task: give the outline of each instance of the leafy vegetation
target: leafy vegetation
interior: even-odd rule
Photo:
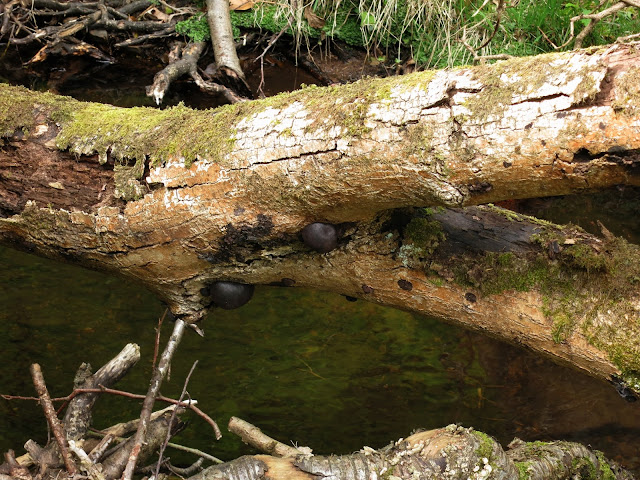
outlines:
[[[195,15],[183,21],[177,23],[175,29],[178,34],[181,34],[189,37],[192,41],[197,42],[205,41],[210,39],[210,31],[207,22],[206,16],[202,12],[201,14]]]
[[[299,45],[321,44],[332,39],[339,39],[351,45],[368,47],[377,57],[397,61],[412,57],[419,66],[430,68],[448,67],[470,63],[473,57],[465,42],[480,55],[506,54],[516,56],[532,55],[552,51],[557,47],[571,48],[570,35],[571,19],[578,15],[599,12],[615,3],[610,0],[602,5],[593,0],[577,0],[570,2],[555,0],[507,2],[506,8],[501,12],[494,2],[459,0],[434,1],[430,0],[314,0],[309,3],[299,2],[298,8],[289,3],[258,2],[251,11],[231,12],[232,23],[237,28],[258,28],[277,33],[283,30],[294,37]],[[637,9],[629,7],[621,10],[598,23],[585,39],[583,46],[611,43],[621,36],[637,33],[640,14]],[[178,24],[177,30],[193,39],[206,39],[204,32],[208,32],[207,19],[200,15]],[[327,23],[320,29],[311,27],[304,16],[308,7]],[[591,21],[583,18],[575,23],[576,34]]]

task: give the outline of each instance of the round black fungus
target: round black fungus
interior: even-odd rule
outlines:
[[[294,285],[296,283],[294,279],[288,278],[282,278],[281,280],[281,284],[286,287],[290,287]]]
[[[210,290],[213,303],[217,306],[224,309],[229,310],[237,308],[245,304],[252,298],[254,291],[254,285],[250,285],[233,282],[223,281],[219,281],[211,285]]]
[[[344,296],[347,301],[352,302],[356,302],[358,299],[355,297],[350,296],[346,295]]]
[[[302,237],[305,244],[320,253],[326,253],[336,248],[337,246],[337,230],[335,226],[331,224],[317,222],[308,225],[302,229]]]
[[[363,284],[361,288],[362,288],[362,291],[366,294],[370,294],[374,292],[374,289],[371,287],[365,284]]]
[[[476,295],[470,292],[466,292],[468,293],[465,293],[465,299],[470,302],[475,303],[477,299]]]
[[[402,279],[397,281],[397,283],[400,288],[407,291],[411,291],[413,287],[412,283],[406,280]]]

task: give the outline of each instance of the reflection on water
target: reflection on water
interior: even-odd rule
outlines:
[[[377,448],[416,429],[437,427],[456,422],[485,431],[506,444],[515,436],[528,440],[568,439],[592,445],[640,473],[640,403],[625,403],[610,386],[494,340],[428,319],[361,301],[352,304],[339,296],[319,292],[261,287],[247,306],[235,311],[215,311],[204,321],[205,339],[189,332],[181,345],[169,380],[162,394],[178,396],[185,377],[194,360],[200,360],[189,386],[190,395],[223,427],[223,440],[216,443],[208,425],[195,417],[177,440],[227,460],[250,450],[224,429],[231,414],[251,421],[279,440],[308,445],[318,453],[348,453],[367,445]],[[120,388],[145,394],[154,344],[154,327],[164,308],[147,291],[119,279],[0,248],[0,317],[4,331],[0,337],[1,393],[34,395],[28,365],[39,362],[53,397],[70,393],[74,372],[85,360],[98,368],[129,342],[141,344],[143,357],[139,365],[119,384]],[[574,221],[597,233],[596,218],[613,232],[640,243],[639,189],[626,188],[600,195],[555,201],[539,200],[509,206],[559,222]],[[109,80],[92,72],[78,60],[75,70],[61,69],[58,78],[47,79],[63,92],[81,98],[128,106],[151,101],[143,93],[157,67],[148,68],[140,81],[142,59],[113,68],[123,76]],[[28,438],[46,442],[46,422],[35,403],[0,400],[0,450],[19,449]],[[138,416],[140,403],[118,397],[107,397],[96,403],[95,426],[103,427]],[[177,103],[193,85],[177,83],[166,101]],[[19,63],[12,71],[14,82],[28,84],[33,81]],[[172,452],[174,463],[191,459]],[[187,101],[201,97],[187,94]],[[171,326],[164,325],[165,339]],[[0,70],[10,75],[5,63]]]
[[[587,443],[634,467],[640,460],[632,447],[640,436],[640,407],[623,401],[612,387],[552,364],[533,355],[482,336],[428,319],[361,301],[352,304],[336,294],[262,286],[248,305],[236,311],[215,311],[204,321],[205,339],[190,332],[183,341],[168,384],[162,389],[165,395],[178,395],[185,377],[194,360],[200,360],[189,387],[190,394],[223,428],[231,414],[247,419],[278,439],[311,446],[318,453],[348,453],[367,445],[379,447],[418,428],[432,428],[456,422],[489,432],[505,444],[515,436],[527,439],[569,439]],[[0,393],[33,395],[27,367],[34,361],[41,364],[52,395],[61,396],[69,393],[75,369],[85,360],[99,367],[130,341],[142,345],[142,361],[119,387],[144,394],[153,350],[154,328],[164,309],[150,293],[119,279],[2,248],[0,252],[0,306],[5,334],[0,337],[0,360],[4,366]],[[46,442],[46,423],[34,403],[0,400],[0,449],[19,448],[28,437]],[[192,416],[190,426],[176,441],[209,451],[225,460],[250,451],[229,433],[216,443],[207,424]],[[95,410],[95,426],[102,427],[137,416],[140,403],[116,397],[101,398]],[[173,460],[187,462],[191,459],[172,453]],[[166,338],[171,325],[166,325],[163,331]]]

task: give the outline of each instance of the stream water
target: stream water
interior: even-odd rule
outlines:
[[[209,426],[193,415],[189,427],[174,441],[202,449],[225,460],[251,451],[224,428],[230,415],[242,417],[282,441],[311,446],[316,453],[348,453],[367,445],[376,448],[409,434],[414,428],[434,428],[456,422],[485,431],[506,445],[515,435],[526,440],[568,439],[588,444],[640,473],[640,402],[627,403],[608,385],[557,365],[513,346],[427,318],[323,292],[259,286],[251,303],[235,311],[213,311],[204,322],[205,338],[187,333],[172,368],[170,380],[162,390],[165,395],[178,395],[193,361],[199,362],[187,390],[201,408],[221,424],[224,438],[216,443]],[[40,258],[1,247],[0,252],[0,318],[4,332],[0,336],[1,394],[33,395],[28,365],[39,362],[53,397],[69,394],[76,368],[84,361],[98,368],[130,341],[142,347],[142,361],[118,387],[143,394],[148,383],[157,320],[164,308],[148,291],[121,279]],[[519,207],[555,221],[576,223],[597,232],[595,221],[600,218],[611,231],[639,243],[640,192],[631,188],[599,195],[527,202]],[[28,438],[46,443],[46,422],[34,402],[0,400],[0,450],[19,449]],[[140,403],[119,397],[100,398],[94,416],[98,428],[138,416]],[[105,88],[97,99],[90,84],[79,97],[128,105],[136,103],[122,86],[115,92]],[[184,454],[173,452],[169,454],[177,463],[194,461]],[[164,340],[172,326],[163,326]]]

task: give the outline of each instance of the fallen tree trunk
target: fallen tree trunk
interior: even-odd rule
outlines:
[[[251,284],[293,285],[324,289],[438,317],[524,345],[600,378],[613,379],[630,400],[640,389],[640,339],[638,321],[638,248],[610,236],[600,239],[571,228],[558,227],[492,209],[435,211],[410,208],[432,206],[461,207],[508,199],[564,194],[622,184],[639,185],[640,125],[639,55],[631,46],[620,46],[513,60],[489,66],[413,74],[405,77],[365,80],[341,87],[311,88],[278,97],[199,112],[180,107],[161,111],[141,108],[125,109],[87,103],[0,85],[0,130],[5,140],[0,155],[0,241],[16,247],[137,279],[166,301],[175,315],[196,323],[212,305],[210,285],[219,279]],[[301,240],[300,230],[312,221],[336,224],[336,248],[327,253],[312,252]]]
[[[455,425],[442,428],[418,432],[378,450],[366,446],[358,452],[341,456],[318,456],[302,452],[285,456],[263,455],[244,456],[230,462],[209,467],[188,480],[313,480],[319,478],[335,480],[348,479],[368,479],[389,478],[401,480],[424,479],[482,479],[513,480],[525,478],[535,480],[582,478],[605,479],[633,479],[632,475],[604,457],[601,452],[593,451],[581,445],[569,442],[539,442],[527,443],[517,439],[511,442],[508,450],[504,450],[493,438],[481,432]],[[232,424],[242,421],[233,417],[229,423],[229,429],[235,432]]]

